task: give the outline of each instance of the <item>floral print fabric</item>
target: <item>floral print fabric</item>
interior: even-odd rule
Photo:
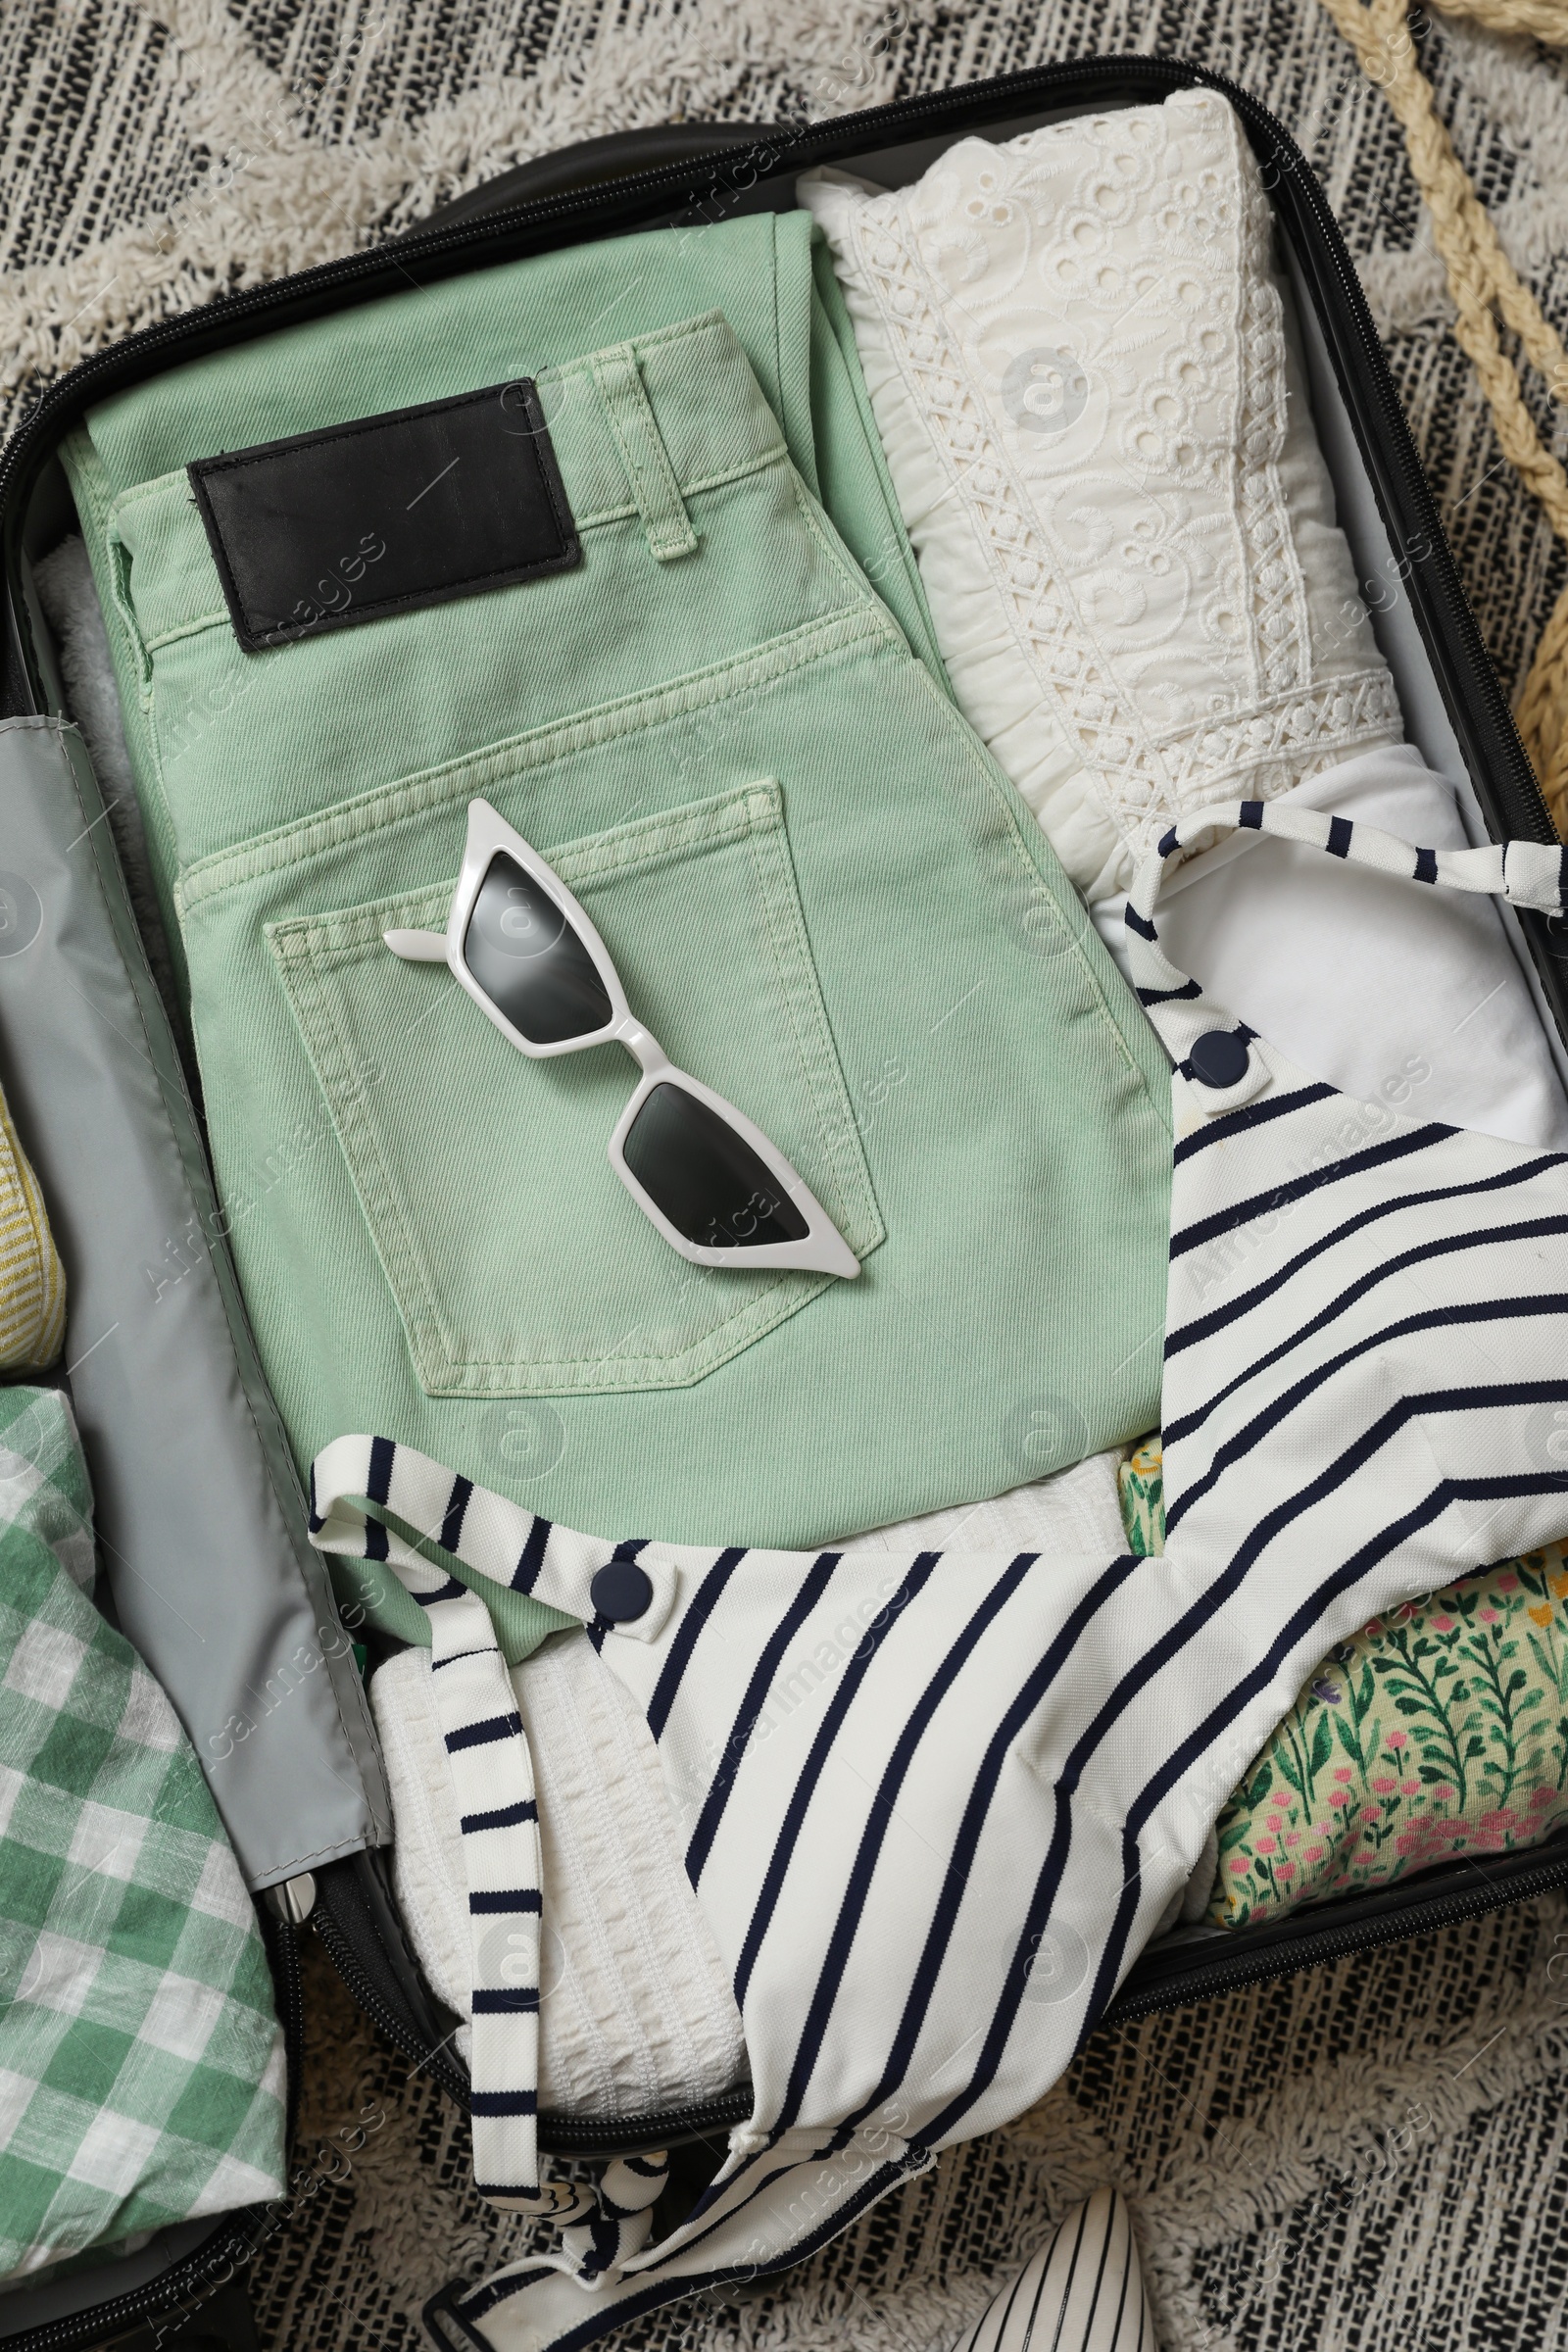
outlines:
[[[1227,1929],[1261,1925],[1310,1899],[1365,1891],[1457,1854],[1507,1850],[1539,1842],[1568,1816],[1568,1546],[1566,1543],[1504,1563],[1371,1623],[1323,1660],[1219,1814],[1217,1875],[1204,1920]],[[1129,1548],[1142,1557],[1163,1551],[1160,1447],[1154,1437],[1135,1447],[1119,1475]]]
[[[1122,1515],[1130,1548],[1136,1557],[1161,1556],[1164,1548],[1162,1452],[1157,1435],[1137,1444],[1119,1467],[1118,1482]]]

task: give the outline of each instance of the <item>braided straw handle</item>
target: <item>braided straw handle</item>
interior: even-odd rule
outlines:
[[[1416,59],[1403,0],[1322,0],[1403,126],[1411,168],[1430,213],[1457,314],[1457,338],[1477,370],[1505,456],[1542,506],[1557,537],[1568,546],[1568,473],[1544,445],[1526,406],[1517,368],[1499,345],[1497,316],[1516,334],[1525,355],[1558,401],[1568,405],[1568,350],[1510,263],[1436,111],[1434,93]],[[1568,840],[1568,592],[1566,587],[1545,623],[1514,714],[1559,835]],[[1568,7],[1563,0],[1435,0],[1447,13],[1470,16],[1493,30],[1568,45]]]

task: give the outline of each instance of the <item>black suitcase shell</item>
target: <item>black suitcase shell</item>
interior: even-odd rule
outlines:
[[[1212,87],[1232,104],[1260,162],[1295,285],[1318,427],[1360,580],[1415,739],[1462,766],[1493,838],[1557,838],[1458,577],[1350,259],[1313,172],[1281,122],[1227,77],[1172,58],[1115,57],[1069,62],[823,122],[774,127],[685,123],[597,139],[524,165],[456,200],[421,228],[377,248],[214,303],[99,351],[52,385],[0,457],[4,618],[0,725],[61,712],[47,632],[24,583],[25,563],[70,527],[54,448],[89,405],[205,352],[454,273],[638,228],[702,222],[793,204],[796,174],[820,164],[864,168],[884,184],[915,177],[952,139],[981,131],[1001,138],[1068,114],[1162,99],[1180,87]],[[1242,1931],[1179,1930],[1145,1950],[1102,2023],[1174,2008],[1538,1895],[1568,1879],[1568,1832],[1522,1852],[1458,1859],[1366,1895],[1312,1904],[1271,1926]],[[237,2275],[270,2222],[261,2209],[171,2232],[141,2254],[54,2286],[0,2295],[0,2342],[15,2352],[69,2352],[109,2340],[134,2352],[165,2342],[247,2352],[255,2342]],[[295,1928],[307,1913],[347,1984],[379,2027],[465,2104],[467,2081],[450,2046],[451,2020],[422,1983],[392,1900],[385,1852],[368,1840],[261,1897],[296,2089],[301,2032]],[[588,2156],[719,2137],[750,2110],[744,2090],[698,2109],[607,2121],[541,2115],[541,2143],[562,2155]],[[1519,917],[1550,1016],[1568,1039],[1568,928],[1529,912]],[[236,1292],[230,1316],[238,1357],[249,1352]]]

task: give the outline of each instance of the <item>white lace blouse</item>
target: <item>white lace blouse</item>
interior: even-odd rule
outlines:
[[[954,145],[918,183],[888,194],[827,172],[803,177],[799,194],[827,233],[852,318],[873,408],[957,700],[1039,817],[1071,877],[1092,901],[1125,888],[1141,850],[1182,812],[1223,796],[1272,798],[1353,753],[1402,737],[1396,693],[1365,617],[1287,331],[1258,170],[1230,107],[1200,89],[1150,106],[1064,121],[997,146],[975,137]]]

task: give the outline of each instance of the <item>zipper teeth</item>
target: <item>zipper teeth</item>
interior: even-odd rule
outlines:
[[[548,2133],[552,2152],[570,2157],[575,2151],[591,2155],[603,2151],[639,2150],[657,2146],[668,2135],[687,2139],[726,2132],[735,2124],[749,2121],[755,2103],[749,2092],[735,2092],[708,2104],[662,2112],[646,2119],[575,2118],[540,2114],[540,2134]]]
[[[304,2058],[304,1998],[298,1929],[290,1920],[278,1918],[277,1929],[284,1989],[282,2026],[284,2034],[287,2091],[285,2120],[286,2147],[292,2147],[303,2087]]]
[[[1519,738],[1485,639],[1455,566],[1429,480],[1421,465],[1359,280],[1319,183],[1302,157],[1303,174],[1300,185],[1363,352],[1373,362],[1370,372],[1376,399],[1432,549],[1440,564],[1472,667],[1478,678],[1508,763],[1507,798],[1527,836],[1549,845],[1558,839],[1537,778]],[[1260,107],[1257,116],[1272,121]]]
[[[251,2207],[232,2215],[226,2234],[207,2241],[142,2286],[3,2340],[4,2352],[76,2352],[77,2347],[95,2346],[139,2320],[177,2308],[186,2288],[224,2264],[236,2269],[259,2245],[267,2207]],[[282,1922],[274,1959],[287,2068],[286,2139],[291,2143],[301,2087],[303,2040],[302,1984],[297,1940],[293,1931]]]
[[[382,1991],[343,1933],[336,1919],[318,1905],[311,1920],[339,1975],[379,2031],[405,2055],[427,2067],[430,2054],[409,2046],[408,2021],[399,2018],[383,1996]]]
[[[1174,1976],[1140,1998],[1134,1985],[1130,2001],[1116,2004],[1104,2022],[1112,2026],[1201,2003],[1221,1993],[1301,1969],[1325,1965],[1359,1952],[1413,1938],[1538,1897],[1568,1881],[1568,1856],[1522,1873],[1497,1890],[1485,1884],[1471,1894],[1435,1899],[1423,1905],[1418,1926],[1395,1911],[1352,1927],[1313,1931],[1303,1922],[1296,1942],[1309,1948],[1293,1951],[1287,1939],[1236,1955],[1231,1962],[1187,1976]]]
[[[48,2352],[48,2347],[61,2347],[63,2352],[85,2352],[138,2321],[175,2308],[182,2300],[184,2282],[226,2263],[237,2266],[252,2249],[255,2239],[240,2218],[232,2229],[215,2243],[209,2241],[161,2274],[157,2281],[99,2305],[84,2306],[73,2316],[3,2340],[7,2352]]]

